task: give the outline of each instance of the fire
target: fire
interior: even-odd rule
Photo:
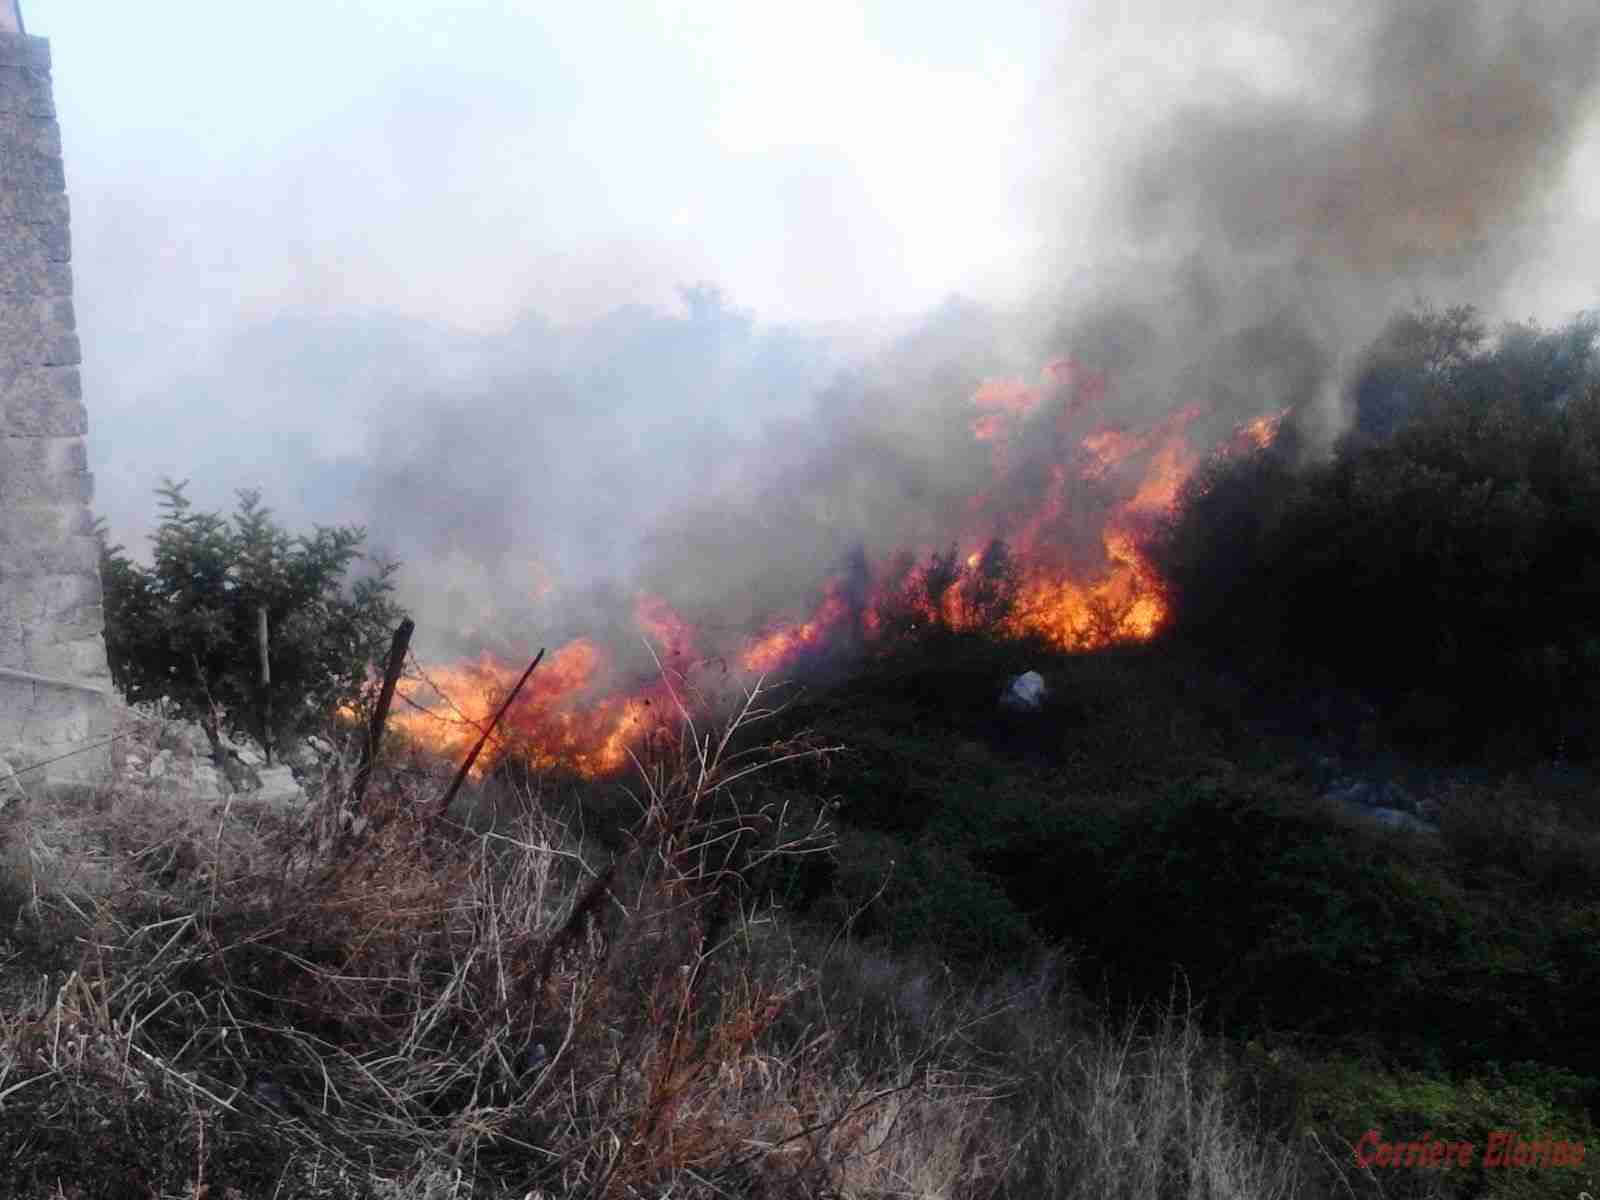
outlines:
[[[1108,428],[1089,435],[1083,439],[1081,444],[1093,457],[1094,461],[1085,471],[1102,472],[1125,460],[1145,447],[1145,439],[1121,429]]]
[[[1133,497],[1126,505],[1129,513],[1158,514],[1171,509],[1182,485],[1198,464],[1199,457],[1184,441],[1173,439],[1164,444],[1156,453],[1150,469]]]
[[[636,625],[663,660],[694,657],[695,632],[690,623],[685,620],[661,597],[642,592],[636,599],[635,612]]]
[[[983,411],[971,421],[972,432],[977,439],[987,441],[995,440],[1003,435],[1012,420],[1026,415],[1038,405],[1043,394],[1041,389],[1031,388],[1019,380],[993,380],[983,383],[973,397],[973,405]]]
[[[1063,650],[1077,651],[1151,639],[1168,618],[1158,576],[1143,550],[1149,531],[1171,509],[1202,456],[1191,435],[1202,409],[1191,404],[1146,429],[1104,423],[1108,379],[1071,358],[1048,363],[1036,384],[1010,378],[984,382],[971,397],[970,434],[991,446],[991,480],[972,495],[950,545],[920,547],[920,558],[906,555],[858,564],[824,583],[809,613],[794,613],[743,639],[711,638],[657,594],[639,593],[634,600],[633,624],[667,674],[683,675],[709,662],[734,663],[747,679],[791,669],[820,653],[876,646],[888,638],[929,625],[1038,639]],[[558,767],[591,777],[616,771],[673,705],[673,694],[660,676],[630,682],[594,641],[578,638],[549,655],[510,708],[478,767],[480,773],[512,752],[537,767]],[[521,666],[487,656],[402,682],[393,723],[408,736],[446,756],[459,757],[475,742],[521,673]],[[1239,425],[1223,450],[1246,453],[1272,444],[1289,409]]]
[[[650,699],[592,694],[595,683],[604,666],[604,655],[592,641],[579,638],[547,656],[518,695],[474,769],[479,776],[512,750],[531,764],[542,767],[564,766],[586,775],[602,774],[626,765],[629,740],[644,727]],[[401,680],[396,690],[404,702],[391,713],[391,725],[409,738],[443,756],[459,758],[477,741],[521,675],[521,668],[484,654],[476,661]]]
[[[748,673],[767,674],[791,662],[801,653],[821,646],[831,630],[839,624],[847,611],[836,582],[830,582],[826,593],[813,616],[803,623],[780,625],[748,644],[740,657],[741,664]]]
[[[1257,449],[1267,449],[1275,440],[1284,419],[1292,409],[1285,408],[1275,413],[1262,415],[1240,427],[1237,438]]]

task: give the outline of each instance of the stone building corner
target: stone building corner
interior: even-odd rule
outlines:
[[[113,718],[113,699],[104,643],[101,586],[91,512],[92,482],[86,455],[87,416],[79,374],[80,355],[72,299],[69,214],[47,41],[18,32],[20,21],[0,20],[0,754],[19,772],[24,788],[34,793],[37,784],[86,784],[101,779],[109,767],[108,739]],[[0,0],[0,16],[16,13],[11,0]]]

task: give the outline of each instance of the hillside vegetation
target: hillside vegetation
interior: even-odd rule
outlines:
[[[1488,349],[1483,327],[1468,308],[1439,313],[1425,310],[1398,318],[1371,351],[1356,392],[1356,423],[1331,456],[1311,462],[1292,422],[1274,446],[1254,455],[1216,458],[1190,480],[1176,516],[1153,551],[1177,614],[1168,641],[1278,664],[1289,671],[1320,670],[1367,692],[1386,709],[1386,732],[1412,751],[1451,757],[1487,753],[1510,763],[1538,755],[1586,758],[1600,751],[1600,433],[1600,391],[1596,391],[1595,344],[1600,325],[1586,317],[1556,332],[1512,326]]]
[[[1351,433],[1324,454],[1289,419],[1270,447],[1216,459],[1194,477],[1153,546],[1174,618],[1157,642],[1084,655],[937,625],[889,641],[843,670],[756,694],[735,714],[708,713],[680,686],[677,719],[622,778],[581,779],[505,763],[438,812],[450,767],[393,743],[360,811],[350,799],[357,730],[302,814],[178,806],[117,785],[72,815],[19,802],[1,813],[0,1192],[21,1197],[222,1196],[525,1197],[1538,1197],[1597,1192],[1595,1165],[1489,1168],[1481,1157],[1498,1135],[1593,1144],[1600,1101],[1600,729],[1600,410],[1593,322],[1489,335],[1470,309],[1405,314],[1366,355]],[[1475,1162],[1453,1167],[1359,1165],[1352,1152],[1372,1130],[1386,1143],[1470,1143]],[[1375,778],[1400,783],[1429,819],[1391,828],[1329,797]],[[1002,709],[1000,689],[1028,669],[1048,685],[1038,712]],[[91,882],[58,853],[63,827],[111,867]]]

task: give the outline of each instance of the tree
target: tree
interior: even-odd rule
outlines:
[[[1020,568],[1004,539],[994,538],[986,547],[977,564],[970,569],[970,594],[968,607],[972,621],[980,629],[997,629],[1013,609],[1020,578]]]
[[[103,522],[98,523],[108,658],[113,680],[130,702],[164,700],[201,725],[220,759],[222,731],[247,734],[267,751],[287,737],[309,732],[341,706],[362,706],[372,664],[382,659],[391,631],[403,615],[392,599],[397,564],[381,562],[346,586],[346,575],[362,555],[364,528],[318,526],[313,535],[294,537],[277,524],[255,490],[241,490],[232,523],[217,513],[195,512],[180,483],[167,479],[157,491],[163,511],[147,569],[110,544]],[[257,631],[264,610],[269,636],[270,686],[261,686]]]
[[[1482,360],[1488,330],[1480,314],[1471,305],[1456,305],[1441,311],[1424,303],[1391,318],[1373,344],[1366,349],[1364,363],[1354,382],[1355,424],[1353,431],[1358,438],[1385,440],[1393,435],[1436,397],[1450,390],[1467,367]]]

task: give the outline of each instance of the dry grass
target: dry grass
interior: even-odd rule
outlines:
[[[413,770],[374,781],[364,812],[351,812],[338,765],[298,824],[174,813],[133,795],[111,796],[91,816],[109,868],[96,888],[73,887],[69,863],[36,864],[42,813],[24,812],[5,830],[11,898],[0,959],[15,984],[0,1005],[0,1194],[19,1197],[207,1197],[668,1197],[1291,1196],[1292,1172],[1282,1151],[1238,1131],[1192,1025],[1179,1015],[1145,1037],[1084,1034],[1057,983],[1030,982],[983,995],[845,942],[814,949],[760,903],[762,880],[787,859],[828,852],[830,831],[760,788],[763,766],[820,750],[806,743],[747,746],[765,715],[759,692],[715,733],[701,733],[685,710],[678,739],[638,763],[638,819],[620,853],[602,859],[533,797],[475,831],[426,816],[440,781]]]
[[[1120,1031],[1050,1039],[1033,1094],[1040,1098],[1026,1120],[1033,1134],[1019,1178],[1072,1182],[1072,1187],[1052,1194],[1076,1197],[1205,1197],[1220,1200],[1264,1200],[1302,1195],[1302,1169],[1294,1152],[1245,1127],[1228,1088],[1226,1068],[1208,1049],[1191,1014],[1173,1005],[1150,1025],[1133,1019]]]

